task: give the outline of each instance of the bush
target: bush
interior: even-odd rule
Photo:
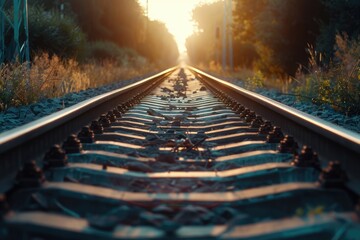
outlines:
[[[360,114],[360,40],[349,40],[346,35],[336,35],[336,41],[335,52],[333,61],[332,61],[327,68],[322,66],[322,58],[320,54],[311,49],[310,50],[310,66],[307,73],[300,72],[297,74],[298,86],[296,89],[297,94],[306,98],[310,99],[317,104],[328,104],[337,110],[347,114]]]
[[[50,56],[45,53],[34,57],[31,67],[26,63],[11,63],[0,65],[0,110],[4,110],[12,106],[16,106],[30,104],[36,102],[41,99],[59,97],[65,94],[113,83],[123,79],[128,79],[148,72],[153,71],[154,67],[149,64],[139,67],[122,67],[117,61],[89,62],[81,65],[76,61],[72,59],[63,60],[55,55]]]
[[[259,61],[260,56],[257,52],[255,45],[252,43],[245,43],[238,40],[237,39],[234,43],[234,52],[236,53],[234,56],[234,65],[239,67],[252,69],[254,64],[258,59]]]
[[[135,50],[127,48],[121,48],[116,44],[112,42],[106,41],[98,41],[94,42],[91,42],[87,44],[84,58],[88,60],[93,60],[111,62],[116,61],[122,66],[140,66],[146,64],[147,60],[143,57],[138,54]]]
[[[253,73],[253,76],[248,77],[244,79],[245,88],[249,90],[255,91],[256,90],[263,87],[264,85],[264,81],[265,77],[261,71],[257,71]]]
[[[54,97],[58,97],[70,92],[86,89],[90,86],[90,79],[81,69],[77,62],[71,59],[63,62],[58,56],[54,55],[50,58],[48,54],[44,54],[34,57],[31,68],[30,69],[28,63],[11,63],[0,66],[0,94],[1,102],[0,111],[12,106],[24,105],[33,103],[41,99]]]
[[[84,44],[86,40],[85,35],[72,17],[65,15],[62,18],[59,13],[55,11],[47,11],[41,6],[36,5],[29,7],[29,34],[30,46],[34,54],[35,53],[45,51],[49,53],[50,55],[55,54],[61,57],[75,57],[82,54]]]
[[[26,71],[27,66],[20,64],[16,63],[11,65],[10,64],[0,65],[0,111],[14,105],[19,105],[17,90],[21,88],[25,89],[25,80],[27,76]]]

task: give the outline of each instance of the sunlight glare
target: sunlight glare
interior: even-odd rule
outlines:
[[[186,52],[186,46],[185,48],[186,38],[189,37],[196,29],[195,25],[192,19],[192,11],[197,5],[205,3],[211,3],[217,0],[148,0],[148,8],[149,12],[148,15],[151,20],[158,20],[165,23],[170,33],[174,36],[175,40],[178,44],[179,52],[182,53]],[[146,6],[147,0],[139,0],[139,2],[146,11]]]

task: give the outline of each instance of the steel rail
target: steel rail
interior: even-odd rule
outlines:
[[[192,72],[196,75],[211,88],[222,91],[233,98],[240,103],[249,108],[281,128],[287,134],[294,136],[300,144],[311,146],[318,154],[324,165],[329,161],[340,161],[342,165],[347,172],[351,179],[348,186],[360,194],[360,134],[348,130],[288,106],[256,93],[252,92],[206,73],[193,67],[189,67]]]
[[[358,196],[344,188],[345,178],[340,165],[332,163],[325,170],[319,166],[314,154],[302,154],[294,159],[294,153],[299,148],[291,141],[281,141],[283,134],[268,124],[261,125],[265,119],[256,117],[253,112],[245,111],[241,103],[255,110],[238,92],[224,82],[217,82],[183,68],[176,74],[172,74],[164,80],[161,77],[127,93],[109,109],[120,103],[120,107],[104,116],[90,128],[83,128],[77,138],[73,136],[67,139],[62,147],[51,147],[39,163],[27,162],[18,174],[12,188],[0,197],[0,239],[18,239],[28,237],[52,238],[103,239],[250,239],[269,238],[283,239],[308,237],[326,239],[342,236],[347,239],[356,236],[360,228],[357,208]],[[100,104],[88,111],[107,112]],[[85,124],[99,116],[87,115]],[[84,113],[74,114],[75,118],[82,117]],[[73,132],[77,132],[81,127],[77,127]],[[103,126],[105,131],[98,131]]]
[[[112,109],[121,103],[125,102],[137,94],[153,88],[163,79],[177,69],[177,66],[164,71],[135,83],[89,99],[50,115],[11,130],[0,134],[0,174],[2,177],[0,181],[6,179],[4,176],[14,174],[21,166],[25,161],[38,160],[41,156],[51,145],[62,142],[68,135],[77,132],[83,126],[89,123],[90,120],[98,118],[101,115]]]

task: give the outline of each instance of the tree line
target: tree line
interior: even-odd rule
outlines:
[[[300,65],[306,66],[309,58],[308,49],[312,48],[317,52],[321,52],[321,60],[326,63],[331,62],[336,51],[335,47],[336,36],[341,35],[350,40],[358,40],[360,32],[360,1],[355,0],[258,0],[239,0],[233,1],[234,9],[234,22],[232,27],[234,34],[233,40],[234,44],[234,63],[236,67],[256,68],[269,75],[294,75]],[[220,64],[221,54],[221,29],[223,22],[223,1],[199,6],[193,12],[193,18],[197,24],[199,31],[187,39],[187,48],[190,59],[194,64],[214,62]]]
[[[175,41],[173,37],[168,31],[164,24],[157,21],[151,21],[146,17],[142,8],[136,0],[29,0],[29,24],[30,46],[33,53],[44,51],[64,57],[76,57],[81,59],[94,58],[116,58],[116,54],[124,51],[143,56],[148,60],[160,64],[172,64],[177,60],[178,54],[178,49]],[[62,11],[60,8],[62,3],[64,7]]]

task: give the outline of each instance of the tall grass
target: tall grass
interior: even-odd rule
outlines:
[[[211,61],[209,65],[201,64],[200,64],[196,67],[203,69],[210,72],[211,73],[228,79],[228,81],[236,80],[240,80],[244,83],[244,87],[247,89],[252,90],[256,90],[260,88],[264,87],[265,82],[265,78],[261,71],[258,71],[251,69],[243,67],[238,67],[233,70],[235,71],[231,71],[228,69],[223,69],[221,65]]]
[[[201,64],[197,67],[225,77],[238,79],[242,81],[246,89],[255,90],[259,88],[269,88],[276,89],[280,92],[296,96],[302,101],[309,101],[317,105],[325,104],[330,106],[337,111],[349,115],[360,114],[360,39],[356,40],[351,40],[345,35],[336,35],[336,44],[334,48],[334,59],[329,63],[324,63],[322,54],[316,51],[312,46],[308,46],[309,60],[309,67],[301,66],[298,71],[295,77],[285,76],[267,76],[257,69],[238,68],[233,71],[223,70],[221,65],[212,63],[208,65]]]
[[[122,79],[127,79],[144,74],[151,71],[151,65],[145,65],[141,67],[135,66],[123,66],[116,61],[106,60],[100,62],[96,61],[80,64],[74,59],[63,60],[56,55],[50,56],[45,53],[34,58],[30,68],[28,63],[12,63],[0,65],[0,110],[4,110],[12,106],[16,106],[30,104],[39,101],[40,99],[58,97],[71,92],[75,92],[116,82]]]
[[[309,64],[309,68],[304,71],[299,71],[296,77],[296,85],[295,92],[301,97],[305,99],[309,99],[316,104],[327,104],[333,107],[334,109],[349,115],[360,114],[360,40],[349,40],[346,35],[336,35],[336,41],[335,52],[333,61],[327,65],[323,63],[321,54],[317,52],[311,47],[308,50],[310,55]]]

